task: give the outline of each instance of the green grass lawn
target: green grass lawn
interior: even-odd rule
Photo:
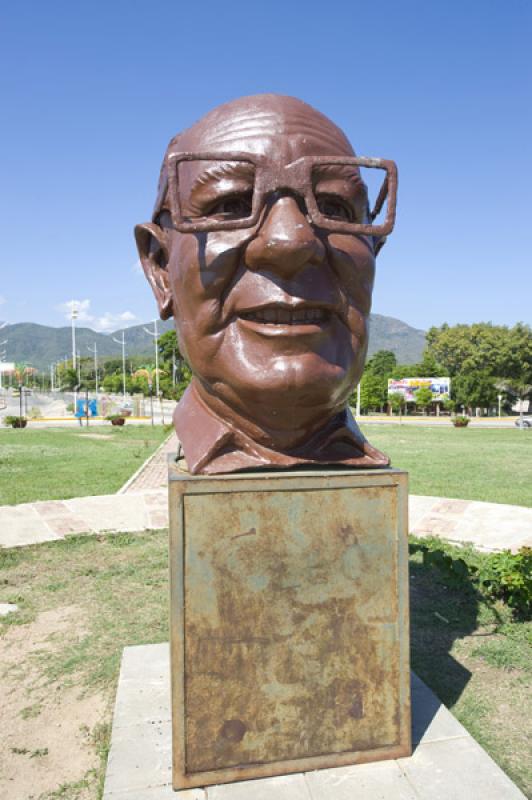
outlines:
[[[78,798],[77,791],[83,789],[92,800],[100,796],[110,732],[112,709],[123,646],[168,641],[167,576],[167,532],[135,535],[73,537],[63,541],[0,552],[0,602],[17,602],[20,611],[0,619],[0,680],[10,701],[12,728],[17,723],[17,739],[10,740],[9,725],[3,724],[1,738],[16,743],[19,768],[38,769],[28,745],[31,731],[39,730],[39,750],[43,759],[56,757],[50,724],[51,714],[60,712],[64,696],[72,698],[69,702],[105,702],[106,713],[87,738],[94,748],[92,769],[77,776],[71,786],[63,785],[45,798]],[[532,670],[530,622],[513,621],[508,609],[500,603],[490,604],[468,585],[448,586],[436,567],[424,565],[419,551],[410,556],[412,667],[526,793],[532,793],[532,773],[528,754],[532,709],[529,687]],[[44,641],[39,621],[53,616],[56,622]],[[69,741],[54,745],[64,747],[63,758],[69,760]],[[40,798],[37,772],[34,796]],[[14,706],[14,696],[20,697],[19,707]]]
[[[75,429],[49,428],[39,430],[23,429],[0,429],[0,505],[114,493],[119,489],[168,434],[162,426],[126,425],[122,428],[110,425]]]
[[[456,429],[450,425],[445,427],[404,425],[365,424],[361,426],[364,434],[372,444],[390,456],[393,466],[405,469],[410,473],[410,492],[419,495],[430,495],[520,505],[532,507],[532,430],[506,429],[484,429],[476,428]]]

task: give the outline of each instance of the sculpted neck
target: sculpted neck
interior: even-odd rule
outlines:
[[[244,415],[209,390],[195,376],[192,381],[191,388],[199,402],[220,419],[237,431],[241,431],[254,441],[273,450],[287,451],[297,447],[306,441],[318,430],[322,427],[343,408],[311,408],[291,407],[288,414],[286,402],[276,408],[269,403],[267,409],[258,402],[254,408],[254,418]]]

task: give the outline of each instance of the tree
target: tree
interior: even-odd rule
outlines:
[[[396,356],[392,351],[386,350],[379,350],[368,361],[364,370],[373,374],[388,378],[391,374],[397,364]]]
[[[178,345],[176,331],[174,330],[170,330],[161,335],[158,341],[159,352],[163,362],[171,363],[175,354],[176,360],[181,360],[182,358]]]
[[[62,390],[73,390],[78,383],[78,378],[77,371],[72,366],[72,361],[68,362],[63,362],[57,366],[57,372],[59,385]]]
[[[528,383],[532,383],[532,330],[529,325],[519,323],[510,328],[502,325],[496,326],[489,323],[476,323],[472,325],[462,325],[434,327],[427,332],[427,352],[453,377],[460,374],[483,373],[496,377]]]
[[[432,392],[430,388],[425,386],[421,386],[415,391],[414,396],[414,401],[416,405],[422,409],[424,414],[426,414],[426,410],[431,404],[433,400],[433,396]]]
[[[495,379],[489,375],[486,371],[472,371],[468,373],[462,373],[453,378],[452,391],[454,398],[459,406],[464,406],[470,408],[488,408],[496,404],[497,400],[497,391]]]
[[[361,380],[361,409],[366,411],[371,410],[375,410],[382,407],[386,401],[387,391],[387,379],[378,375],[365,371]]]
[[[445,410],[451,413],[455,412],[456,405],[456,401],[448,396],[443,402],[443,406]]]
[[[388,401],[392,410],[392,412],[397,411],[400,417],[403,409],[405,405],[405,398],[403,392],[392,392],[388,397]]]

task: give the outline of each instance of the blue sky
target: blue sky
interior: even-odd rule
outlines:
[[[215,105],[237,96],[269,91],[298,96],[327,114],[345,130],[359,154],[396,159],[400,174],[397,228],[379,257],[373,310],[424,329],[433,324],[481,321],[509,324],[532,321],[531,223],[532,7],[528,0],[394,1],[374,3],[273,0],[262,3],[111,0],[82,3],[52,1],[4,4],[0,24],[1,145],[1,186],[0,320],[65,325],[65,304],[72,298],[83,302],[81,322],[106,331],[154,318],[154,302],[138,266],[132,235],[133,224],[150,218],[161,157],[169,138]]]

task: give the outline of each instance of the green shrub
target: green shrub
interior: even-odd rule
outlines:
[[[457,427],[467,427],[470,421],[469,417],[461,415],[457,415],[459,416],[452,417],[451,420],[454,426]]]
[[[523,616],[529,616],[532,611],[532,547],[523,547],[516,554],[512,554],[508,549],[488,556],[479,570],[477,577],[480,590],[489,597],[495,599],[501,599],[510,607]]]
[[[20,428],[25,427],[27,423],[27,419],[23,416],[18,416],[8,415],[4,417],[4,424],[16,428]]]
[[[450,586],[468,585],[473,591],[477,591],[490,600],[502,600],[517,616],[529,618],[532,612],[532,548],[522,547],[516,555],[507,550],[490,554],[484,554],[465,548],[458,548],[436,539],[419,540],[413,539],[410,546],[411,552],[421,552],[424,566],[437,567],[445,583]]]

